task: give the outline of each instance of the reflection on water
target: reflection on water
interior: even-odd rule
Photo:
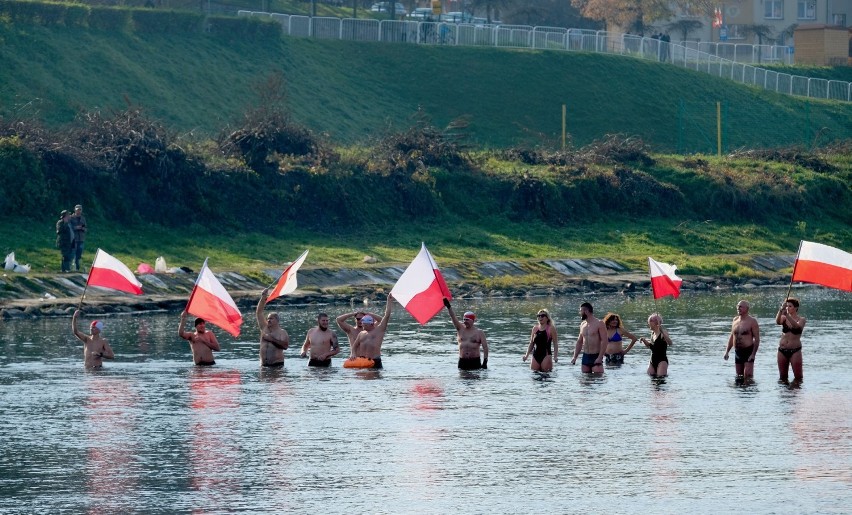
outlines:
[[[283,370],[259,368],[256,355],[257,328],[248,323],[237,342],[217,330],[222,346],[213,368],[193,367],[187,345],[176,337],[177,315],[109,316],[109,336],[117,356],[100,371],[85,372],[66,318],[4,322],[0,341],[0,512],[263,512],[312,511],[390,513],[640,512],[705,513],[744,511],[792,513],[843,512],[852,500],[852,362],[831,358],[845,345],[850,306],[848,294],[811,289],[801,291],[802,313],[810,319],[804,336],[806,380],[800,384],[778,383],[774,351],[780,332],[772,320],[782,291],[685,295],[657,306],[646,297],[593,297],[596,311],[618,311],[632,331],[643,337],[646,315],[659,308],[675,344],[669,351],[670,376],[662,380],[647,377],[648,350],[629,352],[624,364],[591,376],[562,359],[550,373],[532,372],[522,358],[535,312],[545,305],[568,343],[577,335],[579,297],[522,300],[459,300],[460,307],[475,309],[488,336],[490,351],[488,370],[458,371],[452,324],[439,318],[422,328],[404,313],[392,321],[385,341],[384,370],[343,369],[339,358],[330,369],[310,368],[290,350]],[[751,302],[764,336],[752,382],[736,382],[733,364],[722,359],[736,302],[744,296]],[[315,321],[317,306],[285,310],[281,322],[297,340]]]

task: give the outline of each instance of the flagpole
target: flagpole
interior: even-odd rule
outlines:
[[[432,267],[433,275],[438,282],[441,289],[441,292],[444,297],[449,298],[451,297],[449,290],[444,291],[444,282],[439,280],[436,270],[438,269],[437,264],[434,260],[431,254],[425,246],[425,242],[422,242],[422,246],[426,251],[431,267]]]
[[[87,290],[89,284],[89,280],[91,275],[92,268],[94,268],[94,265],[97,260],[98,255],[100,254],[101,250],[99,247],[92,262],[92,266],[90,267],[85,286],[78,304],[78,310],[82,309],[82,306]]]
[[[196,291],[198,283],[198,281],[203,273],[203,272],[207,265],[208,258],[206,258],[198,277],[197,278],[192,290],[184,311],[187,312]]]
[[[803,241],[801,239],[794,263],[793,270],[791,274],[791,277],[787,292],[786,293],[783,300],[784,302],[789,296],[792,288],[793,280],[798,262],[802,246]]]

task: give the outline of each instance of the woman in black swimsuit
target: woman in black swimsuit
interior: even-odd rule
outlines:
[[[651,349],[651,358],[647,373],[653,377],[663,377],[667,376],[668,361],[666,352],[668,347],[672,345],[672,342],[667,331],[662,326],[662,319],[659,314],[654,313],[648,317],[648,325],[652,332],[650,341],[643,337],[639,340],[645,345]]]
[[[782,334],[777,355],[777,362],[781,381],[787,381],[789,368],[792,367],[794,375],[794,380],[799,381],[803,380],[803,371],[801,347],[801,335],[807,320],[798,314],[799,303],[797,299],[787,298],[776,315],[776,324],[782,326]]]
[[[547,310],[542,309],[537,312],[538,323],[533,326],[527,351],[523,357],[524,363],[532,353],[532,359],[530,365],[531,370],[535,371],[548,372],[552,370],[554,362],[558,362],[558,353],[557,332],[554,326]]]

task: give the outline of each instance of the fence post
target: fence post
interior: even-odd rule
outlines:
[[[720,157],[722,156],[722,129],[721,106],[721,102],[717,100],[716,105],[717,127],[717,156]]]
[[[564,152],[566,145],[566,104],[562,104],[562,149]]]
[[[678,105],[678,123],[677,146],[677,154],[684,154],[684,99],[680,97]]]

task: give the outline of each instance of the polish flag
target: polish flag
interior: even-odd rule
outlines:
[[[426,323],[443,308],[443,298],[452,299],[452,296],[435,262],[424,243],[419,253],[401,276],[391,291],[394,298],[422,325]]]
[[[137,279],[128,267],[117,259],[100,249],[98,249],[87,280],[87,286],[95,286],[122,291],[138,295],[142,294],[142,285]]]
[[[791,281],[813,283],[846,291],[852,291],[852,254],[848,253],[836,248],[817,243],[802,241],[794,268]]]
[[[714,15],[712,25],[713,28],[721,28],[723,25],[723,15],[722,10],[719,6],[714,9]]]
[[[675,272],[678,267],[666,263],[658,262],[649,257],[649,264],[651,279],[651,283],[654,299],[656,299],[670,295],[678,299],[680,288],[683,280],[677,276]]]
[[[220,327],[236,338],[240,333],[240,326],[243,320],[239,310],[231,297],[207,266],[207,260],[205,260],[201,271],[197,279],[186,308],[188,313],[201,318]]]
[[[278,297],[291,293],[297,289],[297,272],[298,270],[305,260],[309,252],[307,249],[300,257],[286,268],[281,275],[276,285],[267,298],[267,302],[268,302]]]

